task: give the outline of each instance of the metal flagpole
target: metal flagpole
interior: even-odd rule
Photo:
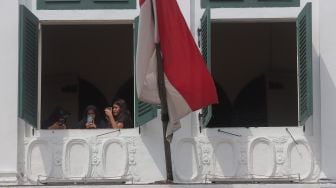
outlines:
[[[159,42],[156,46],[157,67],[157,80],[159,96],[161,103],[161,117],[163,132],[164,143],[165,153],[165,157],[167,177],[167,182],[172,181],[173,181],[172,165],[171,156],[170,143],[166,138],[166,134],[169,120],[168,107],[167,99],[166,90],[164,79],[164,71],[163,62],[164,64],[161,54],[160,46]]]
[[[166,90],[164,78],[164,67],[163,65],[164,61],[161,55],[160,43],[159,42],[155,44],[156,51],[157,65],[157,76],[158,92],[160,100],[161,106],[161,117],[163,132],[165,155],[166,168],[167,178],[166,183],[174,182],[173,181],[172,165],[171,156],[170,143],[166,138],[166,134],[169,120],[168,107]],[[154,21],[155,22],[155,11],[154,7],[155,3],[153,1],[155,0],[152,0],[152,13]]]

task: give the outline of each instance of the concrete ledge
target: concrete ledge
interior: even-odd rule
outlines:
[[[273,184],[269,183],[271,184],[166,184],[156,185],[150,184],[128,185],[78,185],[54,186],[51,187],[55,188],[61,187],[64,188],[72,188],[70,187],[76,188],[80,187],[87,188],[115,188],[168,188],[336,188],[336,184],[317,184],[319,183],[313,184]],[[33,186],[25,185],[20,187],[24,188],[32,188],[37,186]],[[50,188],[50,186],[39,186],[39,188]],[[19,187],[21,186],[7,186],[10,187]]]
[[[17,179],[17,175],[16,172],[8,172],[0,171],[0,186],[5,185],[17,185],[18,183]]]

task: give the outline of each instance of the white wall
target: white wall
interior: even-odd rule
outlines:
[[[1,89],[0,96],[0,102],[2,110],[0,114],[0,147],[1,151],[0,158],[0,181],[15,181],[15,179],[17,168],[17,137],[18,111],[17,107],[18,101],[18,26],[19,9],[17,0],[4,0],[0,2],[0,22],[1,26],[0,33],[0,60],[1,74],[0,85]]]
[[[321,127],[322,161],[322,171],[325,176],[324,178],[336,179],[336,161],[335,163],[336,155],[336,144],[335,140],[336,128],[335,124],[336,124],[335,114],[336,108],[336,98],[335,100],[336,92],[336,39],[335,35],[336,31],[336,23],[335,21],[336,13],[335,9],[336,5],[336,1],[332,0],[324,0],[320,2],[320,62],[321,62],[320,66],[321,72],[320,71],[321,79],[321,94],[322,98],[321,103]]]
[[[336,4],[335,0],[328,0],[320,1],[320,9],[317,9],[319,0],[314,0],[313,11],[313,19],[314,63],[314,129],[313,133],[318,139],[319,123],[319,83],[321,82],[321,90],[322,102],[321,106],[322,116],[322,170],[327,178],[336,178],[336,164],[334,160],[336,156],[336,144],[332,144],[336,129],[335,125],[336,121],[333,117],[336,110],[335,103],[336,90],[335,83],[336,79],[335,48],[336,40],[333,36],[336,31],[336,24],[332,21],[335,16],[333,9]],[[221,143],[227,139],[232,139],[233,145],[239,144],[238,159],[241,164],[242,172],[238,171],[236,175],[244,175],[250,162],[246,155],[256,153],[264,148],[264,138],[268,139],[266,143],[282,143],[283,135],[287,136],[284,142],[292,144],[290,139],[284,129],[264,129],[263,131],[251,129],[247,131],[236,129],[232,131],[243,135],[250,140],[235,140],[228,136],[223,136],[212,130],[203,131],[201,138],[197,128],[197,117],[195,113],[182,120],[183,128],[176,132],[172,146],[173,161],[175,162],[175,176],[178,181],[190,181],[197,182],[208,172],[206,166],[203,171],[196,165],[210,166],[212,158],[211,151],[214,143]],[[14,181],[17,165],[17,104],[18,40],[18,2],[14,0],[1,0],[0,5],[0,21],[1,25],[0,36],[0,64],[3,70],[1,75],[0,84],[3,88],[0,93],[0,104],[6,107],[6,112],[0,115],[0,146],[1,152],[0,159],[0,182],[4,182],[1,176],[14,176],[7,179]],[[135,174],[141,175],[139,182],[150,182],[164,179],[165,175],[164,160],[161,132],[159,118],[142,129],[142,135],[130,134],[126,132],[121,134],[128,138],[142,139],[130,152],[136,157],[135,162],[130,159],[130,164],[135,165]],[[30,4],[30,6],[41,20],[119,20],[129,22],[138,14],[138,9],[121,13],[121,10],[113,10],[109,11],[95,10],[88,13],[84,11],[35,11],[36,1]],[[295,19],[299,11],[299,8],[290,8],[284,12],[282,7],[273,9],[245,9],[241,12],[237,9],[218,9],[213,11],[212,15],[214,19],[251,18],[278,18]],[[182,8],[188,24],[192,26],[195,34],[202,11],[195,11],[195,18],[190,17],[190,9],[188,1],[178,0],[179,4]],[[59,168],[58,151],[63,151],[63,136],[69,140],[78,138],[78,135],[61,135],[50,143],[56,148],[52,154],[56,156],[52,162],[55,168]],[[308,146],[311,142],[306,141],[306,135],[299,130],[295,130],[294,137],[301,140],[299,147],[305,151],[304,156],[310,157],[311,152]],[[257,143],[258,139],[262,141],[255,151],[249,149],[249,143]],[[296,168],[300,171],[305,165],[307,160],[298,160]],[[318,51],[321,49],[321,72],[315,72],[319,69]],[[198,10],[201,0],[195,0],[191,5]],[[313,152],[313,156],[318,157],[318,143]],[[321,24],[321,34],[319,35],[318,24],[319,20]],[[41,164],[39,158],[33,159],[37,164]],[[321,48],[319,48],[318,36],[321,37]],[[33,155],[40,150],[36,149],[31,151]],[[317,174],[308,170],[304,169],[301,171]],[[319,10],[321,19],[316,19]],[[302,0],[300,5],[304,5],[306,1]],[[31,145],[34,149],[34,145],[27,143],[27,148]],[[264,161],[257,159],[257,164]],[[280,144],[279,151],[284,148]],[[25,141],[33,140],[36,138],[30,138]],[[283,153],[278,153],[286,159]],[[94,142],[92,146],[97,147]],[[287,163],[283,163],[285,168]],[[308,174],[308,178],[313,177]],[[202,151],[198,151],[200,147]],[[210,163],[208,158],[210,155]]]
[[[70,178],[80,172],[89,173],[86,177],[101,177],[100,171],[104,164],[102,152],[107,151],[111,154],[118,156],[118,152],[115,152],[115,149],[122,153],[126,150],[127,156],[118,157],[108,160],[118,167],[124,164],[119,164],[117,159],[123,161],[127,160],[125,170],[121,169],[121,173],[126,173],[127,181],[131,182],[133,177],[136,183],[145,183],[164,180],[166,176],[164,157],[163,139],[160,118],[160,116],[141,128],[141,135],[138,134],[138,128],[121,130],[121,134],[109,134],[97,139],[96,135],[106,132],[110,130],[95,130],[91,131],[85,130],[71,130],[51,131],[41,130],[36,132],[35,136],[28,136],[25,138],[24,163],[20,165],[20,170],[24,175],[23,180],[27,179],[33,181],[37,179],[39,174],[62,178],[66,177]],[[138,15],[139,9],[133,10],[91,10],[87,11],[79,10],[53,11],[35,10],[36,6],[35,0],[28,4],[28,6],[39,18],[43,22],[51,21],[58,22],[65,20],[70,21],[74,20],[87,22],[110,21],[124,23],[132,23],[134,17]],[[184,127],[176,134],[176,138],[181,135],[190,137],[190,115],[183,121]],[[188,24],[190,20],[190,11],[189,2],[180,0],[179,4],[183,10],[182,12],[185,17]],[[101,145],[114,140],[118,140],[127,145],[127,147],[105,148]],[[75,158],[67,158],[64,152],[69,151]],[[85,163],[89,157],[92,157],[92,163],[88,164],[88,171]],[[108,169],[113,173],[117,173],[119,169],[113,168]],[[67,168],[74,170],[75,174],[69,172]]]
[[[181,136],[176,142],[175,150],[189,155],[189,159],[194,161],[194,163],[200,165],[195,168],[188,167],[177,169],[182,175],[178,180],[194,182],[203,178],[212,173],[216,175],[241,177],[245,177],[249,174],[256,174],[280,176],[292,174],[300,174],[303,181],[316,181],[320,174],[319,168],[320,154],[319,135],[320,127],[320,79],[318,51],[319,47],[319,37],[318,0],[312,0],[313,4],[313,77],[314,115],[307,121],[304,132],[303,127],[293,127],[289,129],[295,140],[299,142],[298,146],[289,135],[286,128],[251,128],[247,129],[243,128],[222,128],[222,130],[233,133],[243,135],[240,137],[234,137],[227,134],[218,133],[217,129],[206,129],[199,135],[193,134],[194,138],[189,139],[186,135]],[[299,13],[309,0],[301,0],[301,6],[289,8],[216,8],[211,10],[211,16],[213,21],[266,21],[270,20],[275,21],[295,21]],[[200,25],[200,19],[204,10],[200,8],[200,4],[201,0],[195,0],[191,5],[197,10],[191,13],[196,15],[191,22],[192,29],[197,39],[197,29]],[[193,155],[189,152],[185,151],[188,147],[197,152]],[[263,141],[270,143],[269,146],[264,148]],[[294,150],[294,145],[301,149]],[[277,149],[270,147],[273,143]],[[196,119],[192,119],[192,124],[196,122]]]

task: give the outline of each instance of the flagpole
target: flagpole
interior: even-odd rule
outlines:
[[[163,60],[161,54],[160,45],[158,42],[156,45],[157,69],[157,80],[159,97],[161,102],[161,117],[163,132],[164,144],[165,152],[165,156],[167,179],[167,183],[172,182],[173,180],[172,165],[171,156],[170,143],[166,138],[167,129],[169,120],[168,107],[167,99],[166,90],[164,79],[164,73]]]
[[[164,61],[161,55],[161,51],[160,44],[158,41],[157,43],[155,43],[156,52],[157,66],[157,78],[158,92],[160,100],[161,108],[161,117],[163,132],[163,136],[165,152],[166,172],[167,178],[165,183],[169,183],[173,182],[173,176],[172,167],[171,154],[170,143],[166,138],[167,129],[169,120],[168,107],[167,96],[164,78],[164,67],[163,65]],[[152,2],[152,13],[155,24],[155,11],[154,7],[155,3],[151,0]]]

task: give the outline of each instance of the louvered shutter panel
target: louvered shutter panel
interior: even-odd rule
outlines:
[[[37,114],[38,80],[38,32],[39,22],[38,18],[33,15],[24,5],[20,5],[20,37],[19,76],[19,116],[27,122],[35,127],[37,126]]]
[[[204,13],[201,19],[201,27],[199,39],[200,39],[200,45],[202,54],[204,59],[207,64],[207,66],[211,73],[211,25],[210,8],[207,8]],[[206,127],[209,123],[212,117],[212,106],[210,105],[207,107],[202,109],[201,122],[203,127]]]
[[[205,7],[210,6],[212,8],[217,8],[221,7],[226,8],[236,8],[241,7],[239,8],[258,7],[299,7],[300,5],[300,0],[201,0],[201,7],[203,8],[207,8]]]
[[[299,90],[299,113],[300,125],[304,125],[307,119],[312,115],[313,111],[312,74],[312,4],[308,2],[299,15],[296,22],[297,30],[297,38],[298,54],[298,58]]]
[[[37,9],[57,10],[77,9],[80,9],[80,7],[83,7],[84,0],[37,0]]]
[[[136,7],[136,0],[91,0],[91,1],[93,5],[96,9],[135,9]]]
[[[156,106],[140,101],[137,96],[137,92],[136,85],[134,87],[135,98],[135,109],[135,126],[138,127],[143,125],[153,119],[157,117],[157,110]],[[134,21],[134,71],[135,69],[135,61],[137,45],[138,32],[139,18],[138,16]],[[136,81],[135,79],[135,81],[134,84]]]
[[[136,7],[136,0],[37,0],[37,9],[61,10],[84,9],[135,9]]]

